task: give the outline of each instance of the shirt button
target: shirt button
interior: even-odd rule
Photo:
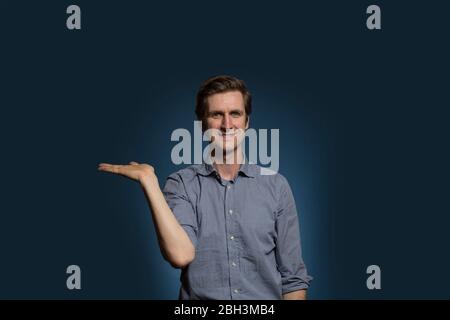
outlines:
[[[228,184],[227,189],[231,189],[231,186],[229,185]]]
[[[231,265],[234,267],[236,267],[236,263],[234,262],[233,261]]]
[[[233,210],[231,208],[229,211],[229,214],[232,214],[233,212]]]
[[[231,240],[234,240],[234,236],[232,234],[230,237]]]
[[[237,289],[232,290],[235,292],[233,293],[237,293],[235,294],[239,293],[239,290]]]

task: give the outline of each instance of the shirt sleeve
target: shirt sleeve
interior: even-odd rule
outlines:
[[[163,194],[169,206],[177,220],[189,237],[195,248],[197,244],[197,236],[198,226],[196,214],[193,206],[187,194],[185,186],[181,177],[177,174],[172,174],[167,178],[166,183],[163,189]]]
[[[290,292],[308,288],[313,278],[307,274],[307,270],[302,257],[300,235],[298,216],[294,198],[290,187],[286,179],[282,176],[282,182],[280,188],[280,198],[277,213],[276,228],[277,234],[276,253],[276,257],[278,269],[281,275],[282,285],[282,293],[285,294]]]

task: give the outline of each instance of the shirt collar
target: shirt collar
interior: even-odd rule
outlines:
[[[203,176],[208,176],[214,173],[218,176],[218,173],[215,167],[211,164],[207,163],[204,163],[196,167],[196,171],[198,175],[199,174]],[[240,174],[242,174],[248,177],[253,178],[255,177],[255,165],[250,163],[244,162],[241,166],[238,172]]]

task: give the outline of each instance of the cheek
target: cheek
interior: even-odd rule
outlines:
[[[220,126],[222,123],[223,122],[219,119],[215,119],[209,118],[206,121],[206,122],[209,128],[220,128]]]
[[[245,129],[246,125],[246,121],[244,116],[243,118],[237,119],[234,121],[234,126],[241,129]]]
[[[204,123],[206,124],[206,128],[204,129],[220,129],[220,121],[218,121],[213,119],[209,119]]]

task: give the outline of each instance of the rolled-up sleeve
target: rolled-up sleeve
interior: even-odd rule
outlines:
[[[302,257],[299,224],[295,201],[290,186],[285,178],[281,176],[281,181],[278,210],[277,211],[276,230],[277,234],[276,253],[277,266],[281,275],[282,285],[282,293],[285,294],[294,291],[308,288],[313,277],[308,275],[307,270]]]
[[[166,181],[165,185],[163,189],[163,194],[169,206],[179,223],[187,233],[187,234],[195,248],[197,244],[197,237],[198,227],[196,214],[193,206],[188,197],[185,186],[180,176],[176,173],[169,176]]]

